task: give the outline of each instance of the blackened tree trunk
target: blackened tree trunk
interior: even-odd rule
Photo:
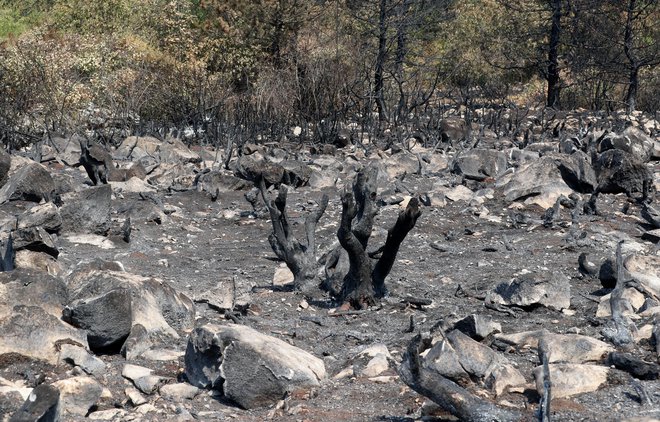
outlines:
[[[640,66],[633,50],[634,39],[633,24],[634,14],[636,7],[636,0],[629,0],[626,15],[626,23],[624,33],[624,52],[629,63],[629,78],[626,96],[627,111],[630,113],[634,111],[636,107],[636,101],[639,82],[639,70]]]
[[[344,279],[339,299],[344,303],[349,302],[353,307],[362,308],[374,304],[376,299],[381,298],[386,294],[385,280],[391,270],[401,244],[409,232],[415,225],[421,213],[418,198],[412,198],[405,209],[399,215],[397,221],[389,231],[386,242],[372,257],[367,254],[367,246],[377,211],[375,204],[377,170],[374,166],[360,172],[351,188],[347,187],[342,196],[342,216],[340,226],[337,234],[340,244],[346,251],[349,257],[349,269]],[[379,253],[381,258],[375,258]]]
[[[550,35],[549,42],[547,76],[547,107],[560,108],[560,91],[561,87],[559,63],[558,62],[561,31],[562,0],[551,0],[551,7],[552,11]]]
[[[387,31],[388,27],[387,22],[387,0],[380,0],[379,5],[378,28],[378,48],[375,66],[374,77],[374,95],[376,102],[379,118],[380,121],[387,120],[387,111],[384,96],[384,78],[385,64],[387,53]]]
[[[280,185],[278,195],[275,200],[268,200],[265,184],[261,176],[256,182],[269,211],[273,227],[273,231],[269,237],[269,241],[273,250],[278,257],[283,260],[294,275],[294,288],[304,293],[312,291],[318,286],[317,274],[318,270],[318,265],[316,257],[316,250],[315,233],[317,224],[327,207],[328,201],[328,196],[324,194],[316,211],[307,216],[305,223],[306,244],[300,243],[293,233],[286,210],[287,188],[284,184]]]

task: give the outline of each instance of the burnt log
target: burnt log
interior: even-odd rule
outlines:
[[[402,381],[416,392],[430,399],[457,418],[462,421],[474,422],[515,421],[529,420],[529,417],[515,410],[504,409],[492,403],[473,394],[449,379],[426,367],[420,358],[420,354],[431,347],[432,338],[423,338],[422,335],[417,335],[408,346],[398,371]]]

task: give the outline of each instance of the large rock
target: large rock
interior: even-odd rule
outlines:
[[[41,308],[46,312],[54,316],[59,318],[62,310],[68,301],[68,293],[66,285],[62,279],[41,272],[19,269],[9,272],[0,272],[0,320],[12,317],[14,307],[18,305],[37,306]]]
[[[487,178],[498,178],[507,168],[507,162],[506,155],[502,152],[490,149],[473,149],[465,153],[460,155],[455,159],[452,171],[457,174],[462,175],[468,179],[479,180],[483,180]]]
[[[634,159],[640,162],[645,162],[649,160],[653,153],[655,145],[654,141],[640,129],[632,126],[627,128],[619,135],[612,133],[606,135],[600,142],[598,146],[598,151],[602,152],[613,149],[618,149],[626,152],[632,155]]]
[[[214,195],[220,192],[234,191],[248,189],[252,187],[253,183],[237,177],[233,175],[225,173],[221,171],[209,171],[198,174],[196,177],[194,184],[197,190],[197,191],[204,192]]]
[[[58,231],[62,223],[62,219],[60,215],[59,210],[52,202],[47,202],[47,203],[36,205],[18,216],[17,227],[19,229],[27,229],[37,227],[41,227],[49,233],[53,233]]]
[[[643,290],[644,290],[651,296],[655,296],[656,298],[660,298],[660,257],[654,256],[633,255],[625,259],[624,266],[632,278],[634,280],[639,283]]]
[[[102,186],[91,187],[78,192],[67,194],[62,197],[64,204],[60,211],[62,222],[61,228],[62,232],[81,233],[90,233],[102,235],[106,234],[110,228],[111,224],[110,218],[112,189],[110,185],[100,185]]]
[[[43,252],[55,258],[59,256],[59,251],[50,234],[45,231],[42,227],[31,227],[29,228],[16,230],[13,234],[13,247],[15,251],[28,250],[36,252]]]
[[[11,200],[22,200],[36,202],[40,202],[43,200],[49,201],[55,189],[55,184],[48,170],[38,163],[30,162],[17,170],[14,174],[10,175],[8,180],[0,190],[0,204],[4,203]]]
[[[450,379],[462,385],[467,385],[474,379],[481,379],[492,391],[498,395],[502,393],[509,387],[524,384],[525,380],[521,373],[503,356],[486,346],[474,340],[457,330],[453,330],[446,335],[444,339],[435,344],[424,358],[423,365],[442,376]]]
[[[154,346],[166,344],[179,338],[179,332],[191,329],[194,322],[194,305],[189,298],[175,290],[165,282],[124,272],[91,269],[87,274],[79,273],[69,284],[72,300],[64,310],[62,318],[78,327],[85,329],[92,349],[117,348],[121,346],[126,358],[134,358]]]
[[[273,163],[264,159],[258,160],[250,156],[241,156],[237,162],[236,171],[237,176],[246,180],[254,182],[258,180],[261,176],[267,186],[274,185],[278,185],[283,182],[285,171],[283,167],[279,164]]]
[[[565,183],[574,190],[583,193],[592,193],[598,184],[595,172],[586,154],[581,151],[576,151],[570,155],[560,155],[556,157],[556,164]]]
[[[3,149],[5,148],[0,148],[0,187],[4,186],[7,180],[10,168],[11,168],[11,158],[9,154]]]
[[[103,391],[103,387],[93,378],[85,376],[80,376],[57,381],[52,385],[60,391],[60,413],[64,420],[72,417],[79,416],[84,417],[89,411],[98,401]]]
[[[540,274],[530,273],[522,275],[511,280],[500,283],[493,291],[487,295],[485,300],[503,305],[512,306],[510,305],[526,308],[540,305],[557,310],[568,309],[570,306],[570,282],[567,276],[555,271],[549,274]]]
[[[189,337],[185,358],[186,374],[189,381],[192,385],[202,388],[221,389],[226,397],[247,409],[271,405],[284,397],[286,393],[298,389],[318,386],[320,381],[326,377],[323,361],[281,340],[262,334],[251,328],[239,325],[225,326],[208,324],[193,330]]]
[[[515,201],[523,198],[526,204],[536,204],[544,208],[548,208],[554,205],[557,199],[562,195],[569,196],[573,191],[564,180],[561,173],[556,164],[554,158],[550,156],[546,156],[522,168],[510,177],[501,178],[496,185],[502,188],[506,201]]]
[[[604,360],[610,352],[615,351],[612,346],[602,341],[586,336],[575,334],[553,334],[547,333],[542,336],[548,355],[549,363],[575,363],[600,362]]]
[[[38,306],[31,306],[17,305],[12,310],[11,315],[0,320],[0,332],[4,338],[12,340],[0,342],[0,355],[12,353],[46,361],[52,364],[57,364],[60,356],[56,346],[61,343],[72,343],[87,347],[87,339],[84,331],[75,328],[65,323],[58,318],[48,313]]]
[[[601,385],[606,384],[610,370],[608,367],[594,365],[566,364],[549,364],[550,379],[552,386],[552,399],[565,398],[588,392],[596,391]],[[534,376],[538,393],[542,396],[544,389],[543,367],[540,366],[534,369]]]
[[[653,185],[653,175],[649,169],[641,162],[635,159],[633,155],[619,149],[610,149],[598,155],[593,165],[595,170],[598,182],[598,191],[604,193],[624,193],[631,197],[633,193],[640,193],[645,194],[645,190],[651,189]]]

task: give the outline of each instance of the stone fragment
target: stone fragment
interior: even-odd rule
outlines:
[[[459,154],[454,163],[452,171],[457,174],[462,175],[466,178],[480,181],[489,178],[498,178],[507,168],[507,162],[506,155],[502,152],[491,149],[476,148],[472,149],[465,153]]]
[[[57,232],[61,226],[62,220],[59,210],[56,205],[51,202],[36,205],[18,216],[17,225],[17,229],[28,229],[37,227],[41,227],[48,232],[51,233]]]
[[[81,368],[88,374],[98,376],[103,374],[106,369],[106,365],[102,360],[91,354],[87,350],[77,345],[69,344],[61,344],[59,357],[60,361],[71,363]]]
[[[186,383],[176,383],[172,384],[166,384],[160,387],[159,392],[162,398],[176,402],[180,402],[183,400],[192,400],[196,395],[200,393],[200,389],[196,387]]]

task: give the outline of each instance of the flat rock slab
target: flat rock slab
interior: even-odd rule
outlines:
[[[276,338],[265,335],[249,327],[237,325],[225,326],[208,324],[193,330],[189,337],[185,360],[186,374],[190,383],[196,387],[221,389],[226,397],[247,409],[271,405],[284,397],[286,393],[294,390],[318,386],[320,381],[326,377],[325,367],[323,361],[304,351]]]
[[[552,398],[564,398],[573,396],[584,393],[595,391],[603,385],[607,383],[608,375],[610,371],[609,367],[595,365],[581,364],[549,364],[550,375],[550,379],[552,386]],[[535,367],[533,372],[535,379],[537,391],[543,396],[543,366]]]
[[[613,347],[607,343],[590,337],[576,334],[551,334],[547,333],[541,337],[545,344],[546,350],[548,351],[549,363],[574,363],[601,362],[610,352],[615,351]]]
[[[552,272],[551,275],[530,273],[522,275],[510,281],[500,283],[494,290],[488,294],[485,300],[508,306],[531,307],[541,305],[549,308],[559,310],[570,308],[570,281],[566,276],[558,272]]]

